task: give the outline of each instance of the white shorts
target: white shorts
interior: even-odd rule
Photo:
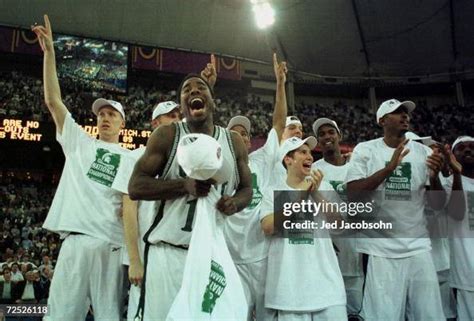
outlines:
[[[386,258],[369,255],[366,283],[364,292],[363,305],[361,316],[367,321],[396,321],[405,320],[405,316],[410,321],[436,321],[445,319],[442,307],[437,275],[435,270],[430,251],[405,258]]]
[[[444,313],[447,319],[456,317],[456,301],[454,295],[453,289],[449,285],[448,279],[449,277],[449,270],[437,271],[441,299]]]
[[[267,266],[267,258],[257,262],[241,264],[236,264],[236,268],[241,279],[248,305],[249,314],[248,319],[250,321],[254,319],[253,314],[255,309],[255,319],[259,321],[273,320],[275,311],[264,307],[264,302],[265,286]]]
[[[350,315],[358,315],[361,311],[363,295],[364,277],[360,276],[343,276],[345,287],[347,302],[347,313]]]
[[[335,305],[316,312],[302,312],[284,311],[278,310],[277,313],[276,321],[347,321],[346,307],[343,305]]]
[[[84,320],[91,304],[94,312],[94,320],[99,321],[116,321],[121,319],[123,308],[123,298],[122,294],[123,284],[122,248],[91,236],[81,234],[79,235],[69,235],[62,244],[50,289],[48,302],[50,315],[43,320],[53,321]]]
[[[145,294],[144,298],[140,297],[140,301],[143,301],[143,320],[150,321],[164,321],[166,318],[174,300],[180,290],[188,251],[177,247],[162,243],[149,246],[148,254],[145,258],[146,263],[145,270],[145,282],[141,285],[145,287]]]
[[[457,310],[458,316],[457,320],[460,321],[470,321],[474,320],[474,291],[467,291],[465,290],[457,289],[457,297],[456,295],[457,303]]]

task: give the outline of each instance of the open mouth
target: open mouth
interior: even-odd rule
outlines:
[[[196,98],[192,98],[189,104],[191,110],[200,110],[204,108],[204,101],[203,99],[199,97],[194,97]]]
[[[312,164],[310,163],[304,163],[303,166],[303,168],[310,170],[311,170]]]

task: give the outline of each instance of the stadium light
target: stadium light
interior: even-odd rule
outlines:
[[[264,0],[251,0],[251,2],[253,6],[253,11],[254,13],[257,26],[261,29],[264,29],[274,24],[275,19],[274,16],[275,15],[274,11],[269,2],[268,2]]]

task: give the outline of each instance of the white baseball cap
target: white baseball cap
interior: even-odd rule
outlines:
[[[433,140],[431,136],[427,136],[421,137],[418,135],[412,132],[406,132],[405,134],[405,138],[408,139],[419,142],[428,147],[434,144],[436,144],[438,143],[434,140]]]
[[[247,117],[238,115],[240,116],[236,116],[231,119],[228,124],[227,129],[231,129],[235,126],[239,125],[245,128],[248,134],[250,134],[251,125],[250,121]]]
[[[297,124],[302,126],[302,124],[300,120],[299,121],[298,117],[294,116],[287,116],[286,121],[285,127],[287,127],[293,124]]]
[[[340,135],[342,135],[338,126],[336,122],[335,121],[328,118],[319,118],[312,124],[313,131],[316,137],[318,137],[318,131],[321,126],[325,125],[329,125],[335,128],[339,134]]]
[[[379,107],[376,113],[376,119],[378,124],[380,120],[380,119],[387,114],[389,114],[393,112],[399,108],[401,106],[405,106],[409,112],[412,112],[415,108],[416,106],[414,102],[410,101],[405,101],[401,102],[396,99],[389,99],[391,100],[384,101]]]
[[[124,109],[121,103],[118,102],[113,100],[108,100],[103,98],[99,98],[94,101],[92,105],[92,109],[93,113],[97,116],[100,109],[105,106],[109,106],[117,110],[122,116],[125,121],[125,116]]]
[[[280,160],[282,161],[287,154],[292,151],[297,149],[306,143],[309,147],[311,151],[312,150],[317,146],[317,139],[313,136],[308,136],[307,138],[303,139],[301,139],[297,137],[293,137],[286,139],[280,147],[279,150]]]
[[[452,150],[453,152],[456,146],[457,145],[464,142],[474,142],[474,138],[470,136],[459,136],[454,142],[452,146]]]
[[[166,114],[177,108],[179,108],[179,106],[176,102],[172,101],[167,101],[159,103],[158,103],[155,107],[152,114],[152,120],[153,120],[159,116],[162,115]]]
[[[177,147],[177,156],[178,164],[181,166],[188,177],[198,180],[206,180],[213,178],[219,185],[229,180],[232,170],[232,163],[228,160],[224,160],[224,156],[222,152],[222,148],[216,139],[208,135],[195,133],[184,135],[180,140]]]

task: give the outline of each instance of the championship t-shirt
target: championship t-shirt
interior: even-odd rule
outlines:
[[[334,238],[333,241],[339,251],[338,256],[339,265],[343,276],[362,276],[363,272],[361,254],[355,251],[355,239],[344,236],[339,236],[341,237]],[[324,175],[323,180],[331,184],[335,191],[338,193],[342,200],[346,201],[347,199],[346,184],[343,182],[345,181],[350,164],[349,162],[341,166],[336,166],[327,162],[323,158],[313,163],[312,170],[318,169],[322,171]]]
[[[377,231],[377,238],[369,237],[373,231],[366,230],[361,232],[362,236],[356,239],[356,250],[362,253],[389,258],[398,258],[407,257],[431,250],[431,246],[424,215],[425,201],[425,189],[428,182],[429,175],[426,161],[431,152],[429,148],[419,143],[411,141],[405,147],[411,151],[403,159],[401,163],[391,174],[376,190],[376,195],[375,199],[379,216],[384,220],[393,224],[393,230],[386,229]],[[351,158],[351,165],[347,174],[346,183],[367,178],[385,167],[390,161],[395,149],[387,146],[382,138],[372,140],[356,145]]]
[[[128,150],[123,148],[118,144],[104,142],[91,137],[76,124],[69,113],[65,117],[62,133],[57,132],[57,140],[61,144],[66,160],[59,184],[47,217],[44,223],[43,227],[51,231],[60,233],[63,238],[71,231],[88,235],[119,245],[123,245],[122,202],[123,194],[127,193],[127,186],[122,179],[116,179],[121,166],[130,166],[131,160]]]
[[[318,311],[331,306],[347,304],[343,280],[328,230],[316,229],[311,232],[310,238],[298,239],[275,237],[271,238],[268,256],[268,262],[265,295],[265,307],[273,309],[288,311]],[[274,212],[273,192],[265,193],[262,205],[261,214],[261,219]],[[329,183],[322,181],[319,191],[334,191]],[[276,190],[294,190],[283,182],[272,189]],[[319,223],[324,219],[324,215],[317,215],[315,221]]]

